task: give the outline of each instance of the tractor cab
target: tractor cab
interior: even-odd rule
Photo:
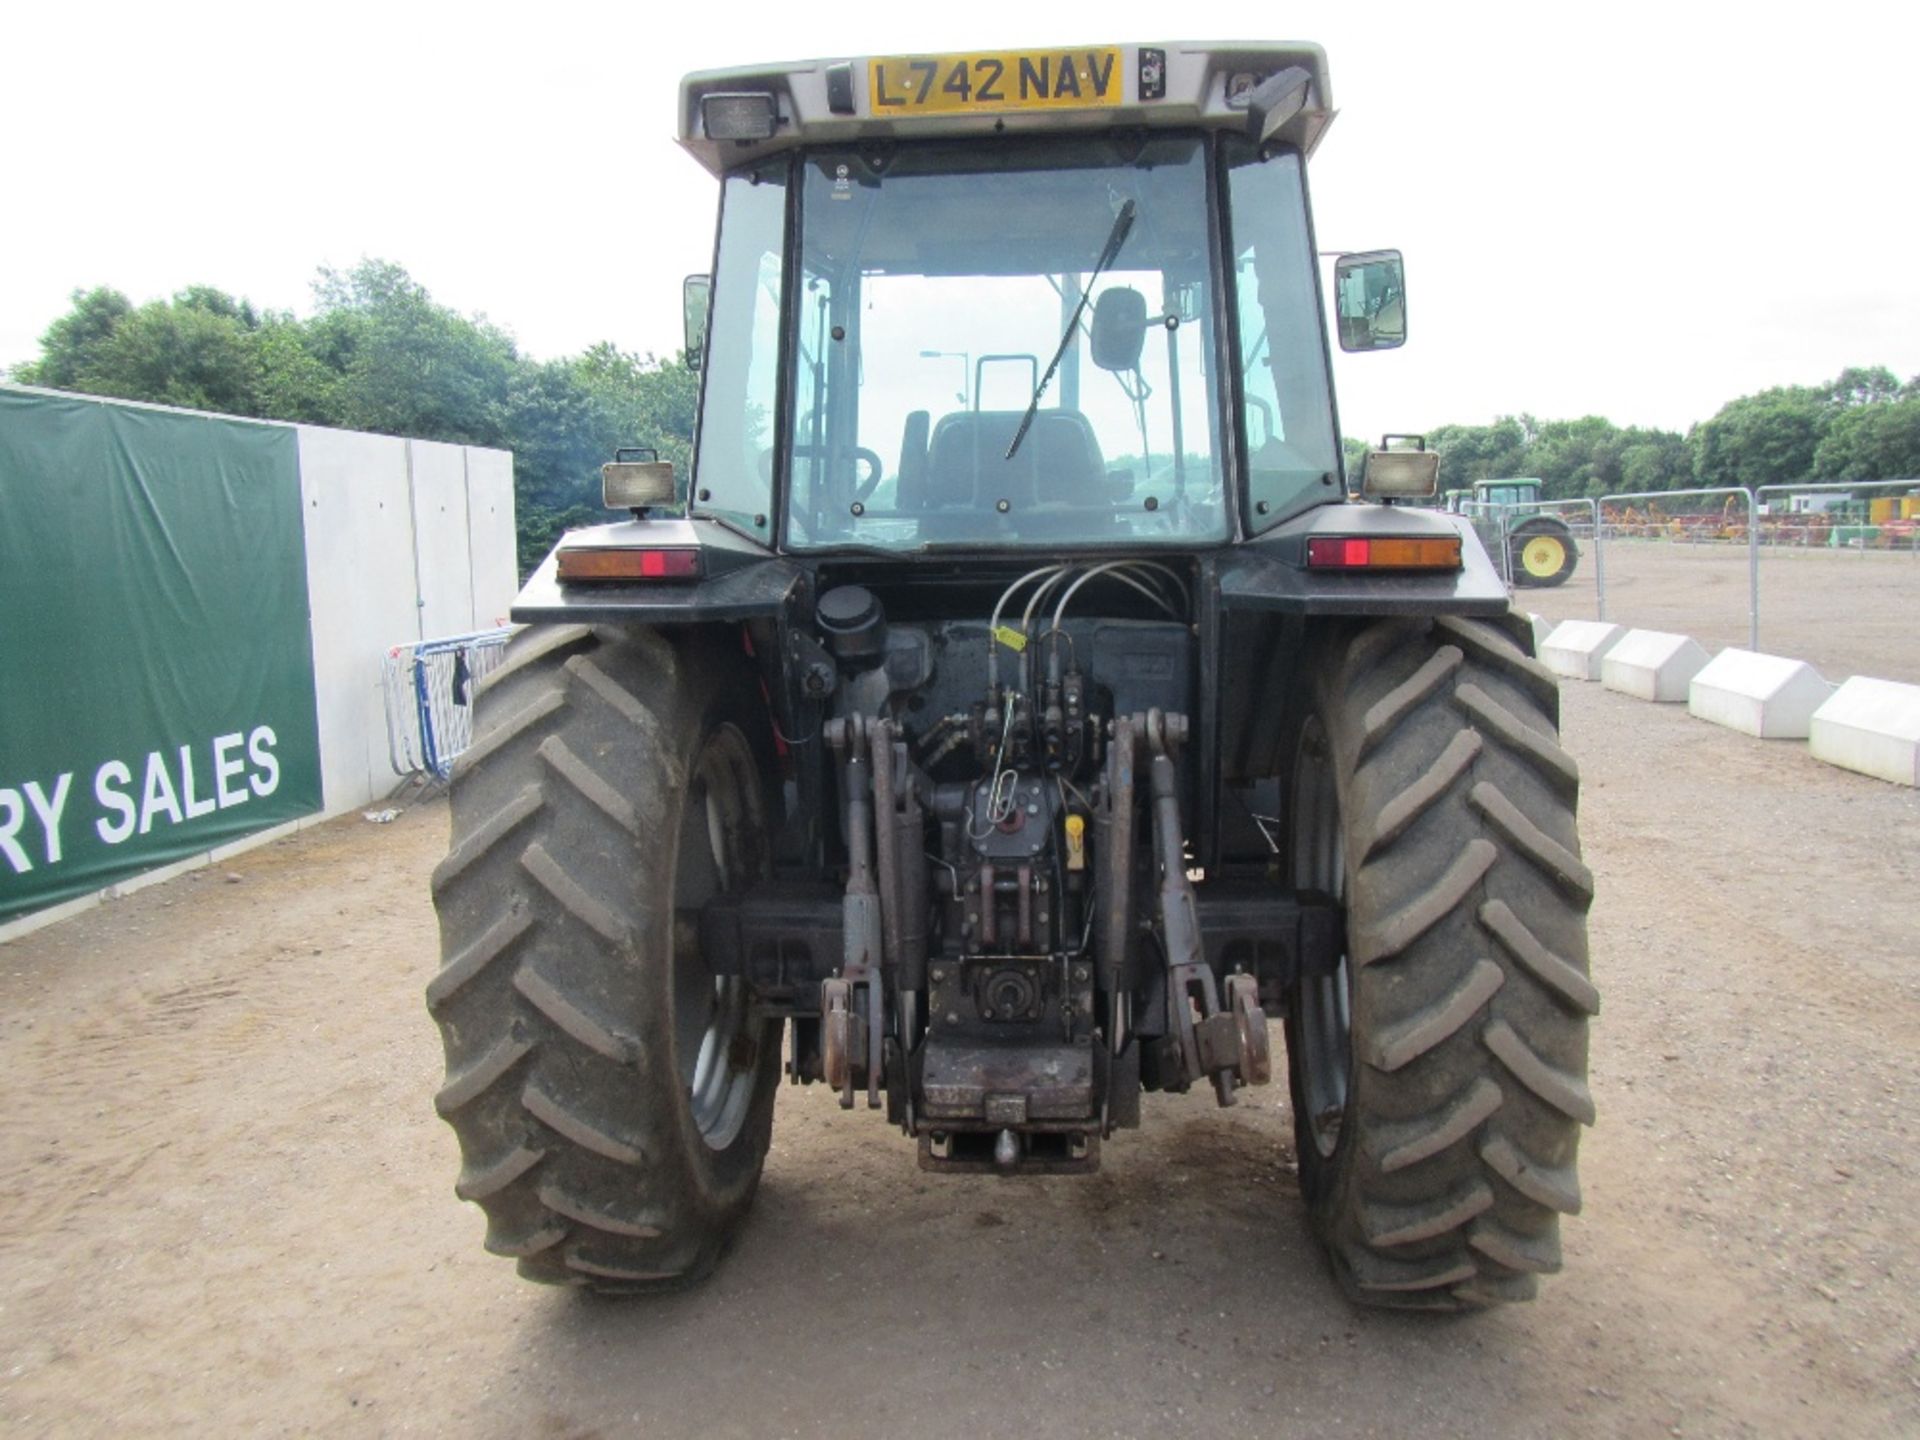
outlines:
[[[1476,500],[1486,504],[1504,507],[1515,510],[1536,508],[1541,498],[1543,482],[1534,478],[1517,478],[1513,479],[1485,479],[1474,481],[1472,494]]]
[[[1444,493],[1444,507],[1450,512],[1461,513],[1464,502],[1470,502],[1475,506],[1495,506],[1512,510],[1531,509],[1539,505],[1543,482],[1534,478],[1510,479],[1484,479],[1473,481],[1471,488],[1451,488]]]
[[[1258,535],[1345,496],[1304,167],[1333,115],[1323,55],[1316,46],[1118,47],[865,60],[693,75],[682,85],[681,142],[721,180],[720,233],[707,310],[695,304],[689,346],[705,367],[691,512],[783,552],[1198,548]],[[1335,277],[1339,342],[1352,351],[1395,347],[1405,339],[1405,285],[1397,252],[1342,257]]]

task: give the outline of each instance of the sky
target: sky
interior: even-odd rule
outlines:
[[[1335,359],[1343,432],[1371,437],[1523,413],[1685,429],[1734,397],[1778,384],[1817,383],[1856,363],[1920,376],[1920,193],[1912,175],[1912,56],[1920,45],[1920,6],[1830,0],[1816,7],[1621,3],[1595,5],[1133,3],[1065,7],[977,0],[963,6],[880,4],[524,5],[383,3],[103,5],[19,6],[0,49],[0,368],[29,359],[75,289],[108,284],[140,302],[206,283],[272,308],[309,313],[315,269],[377,257],[402,263],[442,304],[485,314],[541,359],[603,341],[664,356],[681,344],[680,278],[710,265],[716,184],[673,141],[677,77],[687,71],[793,58],[1220,37],[1316,40],[1327,48],[1337,118],[1310,166],[1320,249],[1400,248],[1407,258],[1410,340],[1402,350]]]

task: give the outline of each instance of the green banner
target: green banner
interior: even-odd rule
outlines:
[[[0,922],[320,809],[321,785],[296,438],[292,428],[0,389]]]

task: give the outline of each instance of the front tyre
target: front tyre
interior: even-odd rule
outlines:
[[[432,877],[444,961],[426,996],[445,1043],[447,1078],[435,1105],[459,1137],[464,1165],[455,1191],[487,1212],[487,1249],[516,1259],[523,1276],[619,1293],[676,1287],[710,1271],[748,1210],[767,1150],[780,1062],[780,1022],[755,1017],[744,982],[714,976],[699,954],[697,914],[706,898],[762,876],[767,865],[766,724],[744,658],[709,635],[670,644],[655,633],[544,627],[520,632],[476,698],[474,740],[453,770],[451,851]]]
[[[1301,1184],[1310,1216],[1348,1293],[1368,1305],[1449,1309],[1532,1297],[1539,1275],[1560,1268],[1559,1217],[1581,1207],[1575,1159],[1581,1126],[1595,1116],[1586,1082],[1588,1022],[1599,1002],[1588,976],[1586,918],[1594,886],[1578,850],[1575,765],[1558,744],[1556,684],[1502,624],[1446,617],[1431,621],[1388,621],[1326,633],[1309,656],[1311,698],[1296,721],[1288,786],[1288,863],[1295,888],[1328,892],[1346,906],[1346,947],[1333,975],[1303,978],[1288,998],[1286,1030]]]

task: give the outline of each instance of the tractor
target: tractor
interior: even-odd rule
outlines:
[[[1589,873],[1576,831],[1577,768],[1557,739],[1558,695],[1499,574],[1464,518],[1433,508],[1438,456],[1382,446],[1349,496],[1332,396],[1330,350],[1383,351],[1406,340],[1404,261],[1390,250],[1317,263],[1305,169],[1334,114],[1324,54],[1315,45],[1134,45],[837,59],[689,75],[679,91],[679,141],[719,182],[714,271],[687,284],[688,359],[702,374],[692,474],[636,453],[603,469],[610,523],[565,534],[517,596],[506,658],[477,686],[473,739],[452,770],[450,851],[432,875],[444,960],[426,995],[447,1055],[436,1106],[460,1140],[457,1194],[486,1212],[486,1246],[530,1278],[611,1293],[669,1291],[708,1274],[748,1216],[784,1083],[820,1086],[900,1130],[925,1171],[989,1184],[1091,1173],[1159,1093],[1199,1090],[1226,1107],[1285,1068],[1305,1214],[1350,1295],[1379,1306],[1455,1311],[1527,1298],[1560,1263],[1559,1218],[1580,1209],[1575,1150],[1594,1113],[1587,1083]]]
[[[1471,500],[1474,515],[1497,518],[1508,548],[1508,572],[1515,587],[1550,587],[1564,584],[1577,568],[1578,552],[1570,527],[1560,518],[1541,509],[1542,481],[1532,478],[1477,480],[1470,490],[1449,490],[1445,498],[1448,510],[1463,511],[1463,501]]]

